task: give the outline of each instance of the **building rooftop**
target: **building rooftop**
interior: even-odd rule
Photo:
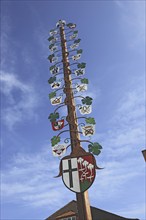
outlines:
[[[77,216],[77,204],[75,200],[73,200],[67,204],[63,207],[47,218],[44,220],[56,220],[62,218],[74,216]],[[102,210],[92,206],[91,205],[92,220],[140,220],[136,218],[135,219],[123,217],[121,216],[119,216],[115,214]]]

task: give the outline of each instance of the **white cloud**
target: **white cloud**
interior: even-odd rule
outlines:
[[[114,0],[115,4],[119,7],[122,8],[123,6],[122,2],[119,0]]]
[[[8,15],[4,15],[2,16],[1,17],[1,37],[0,41],[1,57],[1,69],[3,69],[12,70],[17,58],[16,57],[15,49],[17,45],[17,42],[12,41],[11,37],[10,39],[10,35],[12,28],[12,27],[9,16]]]
[[[13,197],[13,203],[18,202],[18,201],[22,203],[36,207],[42,207],[40,206],[50,207],[50,211],[52,209],[55,203],[58,207],[71,199],[72,194],[66,194],[66,189],[63,184],[61,178],[53,178],[58,174],[59,170],[59,162],[55,157],[54,161],[51,156],[50,159],[48,153],[46,150],[39,152],[32,155],[24,154],[18,154],[12,159],[12,163],[4,170],[2,172],[2,182],[1,186],[2,198],[3,203],[10,201]]]
[[[1,75],[1,79],[0,77],[2,83],[4,83],[2,90],[2,92],[8,95],[14,87],[18,88],[24,92],[27,92],[29,89],[29,87],[17,79],[16,75],[12,74],[6,73],[2,71]]]
[[[102,196],[105,194],[107,198],[113,198],[118,197],[123,190],[126,185],[133,179],[139,178],[139,177],[143,176],[144,172],[144,165],[142,170],[141,167],[137,165],[137,166],[134,170],[133,167],[140,162],[139,158],[132,159],[126,158],[125,161],[121,160],[120,156],[119,158],[118,156],[117,161],[112,159],[110,160],[102,161],[102,167],[105,169],[101,170],[97,170],[97,176],[95,182],[91,191],[94,191],[97,185],[98,185],[98,189],[95,191],[95,195],[97,193],[99,196],[101,201],[102,200],[106,199]],[[142,159],[141,164],[143,164],[143,160]],[[92,194],[92,197],[94,197],[94,194]],[[98,159],[97,162],[98,166],[99,165],[98,163]],[[110,192],[109,189],[109,185],[110,187]],[[111,184],[112,182],[112,186]]]
[[[15,74],[11,73],[12,74],[2,71],[0,80],[1,82],[1,92],[4,96],[3,101],[4,99],[4,106],[2,106],[2,118],[5,124],[7,125],[9,129],[12,129],[16,124],[21,122],[24,120],[32,118],[36,119],[37,115],[34,113],[34,109],[35,109],[38,103],[38,99],[36,95],[33,87],[29,84],[27,84],[18,79],[18,78]]]
[[[54,210],[54,205],[55,203],[56,210],[74,198],[75,194],[68,191],[68,190],[64,185],[61,178],[53,178],[57,173],[58,175],[59,161],[55,158],[54,160],[49,154],[46,149],[39,152],[31,154],[24,154],[20,153],[13,157],[11,162],[4,171],[2,169],[2,179],[1,186],[2,198],[2,202],[5,203],[12,200],[14,205],[18,200],[21,204],[38,208],[44,207],[49,207],[49,210]],[[98,203],[104,201],[104,200],[109,201],[114,200],[114,202],[118,199],[122,199],[123,190],[125,191],[128,184],[142,177],[145,170],[138,166],[134,166],[140,162],[138,158],[134,160],[127,159],[122,164],[120,160],[114,161],[114,160],[107,162],[105,160],[104,165],[105,169],[97,172],[95,181],[89,191],[89,195],[92,206],[97,206],[97,197],[98,199]],[[124,199],[129,201],[125,204],[130,204],[129,207],[120,209],[121,205],[119,200],[119,210],[113,209],[109,206],[109,211],[123,216],[136,217],[143,214],[144,210],[143,208],[139,209],[135,209],[133,210],[138,210],[132,213],[134,206],[130,198]],[[128,189],[127,196],[130,191],[130,189]],[[105,207],[101,208],[105,210]],[[142,190],[142,187],[139,189]]]
[[[118,210],[116,210],[116,213],[121,216],[125,216],[131,218],[135,218],[137,216],[141,215],[141,213],[144,213],[145,209],[145,204],[139,203],[141,204],[132,204],[132,205],[122,209]],[[141,217],[141,220],[145,220],[144,218],[142,219]]]
[[[119,157],[124,157],[129,154],[138,151],[140,152],[142,147],[144,147],[145,137],[145,106],[144,87],[140,81],[136,80],[134,81],[136,82],[129,85],[129,90],[121,93],[121,97],[120,97],[116,106],[113,110],[112,116],[106,124],[106,128],[105,133],[100,133],[93,136],[92,140],[93,140],[97,141],[97,137],[98,137],[98,141],[102,143],[103,147],[106,151],[108,155],[108,157],[115,157],[119,155],[121,156]]]
[[[105,200],[110,201],[114,198],[119,198],[118,196],[123,193],[123,190],[127,191],[127,184],[142,178],[144,171],[139,168],[142,166],[143,160],[141,153],[141,148],[144,141],[144,130],[143,128],[144,114],[143,91],[139,89],[132,89],[134,90],[127,93],[123,93],[123,97],[119,101],[119,106],[115,111],[107,129],[108,131],[103,134],[97,134],[102,143],[103,147],[103,151],[97,160],[97,164],[101,167],[105,167],[105,169],[97,172],[97,176],[95,182],[90,190],[91,205],[96,197],[101,201]],[[54,209],[54,202],[58,207],[62,207],[63,203],[72,199],[73,194],[66,189],[62,183],[61,178],[57,179],[52,179],[58,172],[59,161],[50,159],[48,153],[49,152],[38,152],[37,154],[29,155],[18,154],[7,169],[7,170],[2,171],[2,185],[3,201],[23,202],[28,205],[37,207],[46,206],[50,209]],[[29,84],[27,84],[18,79],[15,74],[4,73],[1,78],[2,84],[2,92],[7,100],[7,106],[4,110],[3,114],[5,123],[11,128],[24,120],[35,117],[34,110],[37,105],[37,98],[33,87]],[[123,27],[127,26],[133,29],[132,41],[130,43],[132,47],[137,44],[143,35],[143,28],[141,15],[137,14],[133,20],[134,13],[131,11],[123,11]],[[144,208],[134,208],[139,206],[135,205],[122,210],[117,211],[113,210],[113,213],[118,213],[124,216],[134,217],[143,213]],[[95,99],[96,92],[91,93],[91,88],[88,89],[90,90],[87,94]],[[62,107],[60,116],[65,114],[64,108]],[[18,94],[20,95],[21,99],[17,99]],[[26,59],[28,54],[24,52]],[[120,1],[120,6],[124,3]],[[25,61],[30,63],[30,59]],[[13,93],[17,90],[17,95]],[[139,156],[137,159],[138,153],[139,151]],[[48,155],[47,159],[45,155]]]
[[[121,1],[117,0],[115,1],[114,1],[120,10],[119,12],[120,18],[120,26],[122,29],[123,34],[126,38],[128,40],[129,46],[132,48],[136,48],[136,50],[141,43],[144,45],[145,43],[145,1]]]
[[[109,206],[111,212],[121,215],[121,216],[132,217],[144,216],[145,211],[144,206],[144,197],[143,193],[145,189],[145,166],[142,155],[141,151],[145,145],[145,98],[144,91],[145,91],[142,78],[140,77],[129,82],[129,89],[122,92],[117,104],[113,109],[112,116],[106,124],[105,133],[100,133],[95,135],[92,140],[97,141],[97,136],[99,142],[103,147],[102,152],[97,159],[97,165],[100,167],[104,167],[104,170],[97,171],[95,182],[90,190],[90,196],[92,201],[96,202],[96,196],[98,199],[99,203],[105,202],[105,199],[110,202],[114,200],[115,201],[119,201],[119,208],[122,207],[120,200],[125,203],[123,209],[116,210]],[[136,200],[133,200],[133,197],[130,195],[137,196]],[[139,204],[139,203],[141,203],[141,208]]]

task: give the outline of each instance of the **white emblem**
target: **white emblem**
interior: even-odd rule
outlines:
[[[56,27],[61,27],[66,25],[66,21],[64,20],[60,20],[56,23]]]
[[[58,81],[51,83],[51,87],[52,89],[56,89],[61,87],[61,82],[56,82]]]
[[[84,115],[85,114],[90,114],[92,111],[92,106],[90,105],[82,105],[84,106],[80,106],[79,109],[80,113]]]
[[[50,43],[54,44],[54,42],[55,44],[58,39],[59,38],[52,38],[54,39],[50,40]]]
[[[53,45],[50,49],[51,52],[55,52],[56,51],[58,47],[54,45],[54,47]]]
[[[59,157],[60,157],[66,153],[66,146],[62,145],[56,145],[52,147],[52,151],[54,156]]]
[[[50,33],[51,37],[52,36],[58,33],[57,30],[51,30]]]
[[[69,47],[72,49],[74,49],[78,47],[79,45],[79,43],[75,43]]]
[[[50,101],[51,99],[51,104],[53,105],[57,105],[61,103],[62,101],[62,96],[58,96],[58,97],[51,98]]]
[[[79,54],[72,56],[73,61],[74,60],[77,60],[81,58],[81,54]]]
[[[51,57],[53,58],[49,61],[52,63],[57,62],[58,58],[59,57]]]
[[[80,85],[76,85],[76,88],[78,92],[82,92],[87,90],[87,84],[78,84]]]
[[[84,136],[89,136],[94,135],[95,131],[95,125],[88,125],[80,127],[82,128],[82,132]]]
[[[74,34],[69,37],[71,41],[72,40],[74,39],[79,35],[76,34]]]
[[[73,72],[77,75],[76,76],[84,75],[85,73],[85,69],[78,69]]]
[[[56,66],[55,66],[50,70],[51,74],[55,74],[59,73],[60,68]]]

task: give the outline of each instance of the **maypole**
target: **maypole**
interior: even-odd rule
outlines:
[[[78,31],[74,31],[76,25],[72,23],[66,24],[65,20],[59,20],[56,25],[57,28],[50,31],[51,38],[50,36],[48,40],[51,43],[49,47],[50,51],[53,52],[48,58],[54,65],[50,67],[50,71],[53,76],[47,81],[55,91],[50,93],[49,96],[52,105],[59,105],[49,117],[52,124],[52,129],[55,131],[61,130],[67,125],[69,129],[61,131],[57,136],[55,136],[51,139],[52,147],[52,151],[54,156],[62,157],[66,150],[70,145],[71,151],[70,155],[66,156],[61,159],[60,166],[60,171],[58,177],[61,176],[66,187],[72,191],[76,193],[78,216],[78,220],[92,220],[90,206],[87,189],[91,186],[95,178],[95,169],[99,169],[96,164],[93,154],[98,155],[102,147],[96,142],[94,143],[88,140],[80,140],[80,134],[84,135],[85,137],[89,137],[95,133],[95,122],[94,118],[81,117],[77,117],[75,98],[81,98],[82,104],[78,105],[79,110],[81,114],[85,115],[91,113],[92,107],[92,98],[88,96],[84,97],[80,95],[75,96],[76,93],[81,92],[87,91],[88,79],[82,77],[85,72],[86,63],[80,63],[77,61],[81,58],[82,50],[77,49],[79,45],[80,39],[76,39],[78,35]],[[60,135],[65,132],[69,132],[70,137],[63,142],[67,143],[68,139],[70,139],[70,143],[67,147],[65,144],[57,144],[61,141],[60,139]],[[59,113],[56,111],[65,106],[67,106],[67,115],[65,119],[57,120],[59,117]],[[90,143],[88,146],[89,152],[87,152],[81,147],[81,142],[86,142]],[[81,127],[82,133],[79,129],[78,119],[84,119],[86,122],[86,126],[83,122]],[[62,88],[61,86],[62,79],[56,80],[62,73],[64,84]],[[62,89],[64,93],[57,97],[57,93]],[[74,89],[74,85],[73,80],[80,80],[80,83],[76,83],[75,87]],[[75,65],[77,65],[77,69],[73,70],[70,68]],[[65,95],[64,101],[62,102],[63,95]],[[66,119],[67,123],[65,126],[65,120]],[[62,59],[59,62],[59,57]],[[74,75],[75,73],[75,77],[71,77]],[[71,45],[68,43],[71,42]]]

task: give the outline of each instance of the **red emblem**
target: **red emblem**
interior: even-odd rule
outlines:
[[[52,122],[52,128],[54,131],[61,130],[64,126],[64,119],[58,121]]]

